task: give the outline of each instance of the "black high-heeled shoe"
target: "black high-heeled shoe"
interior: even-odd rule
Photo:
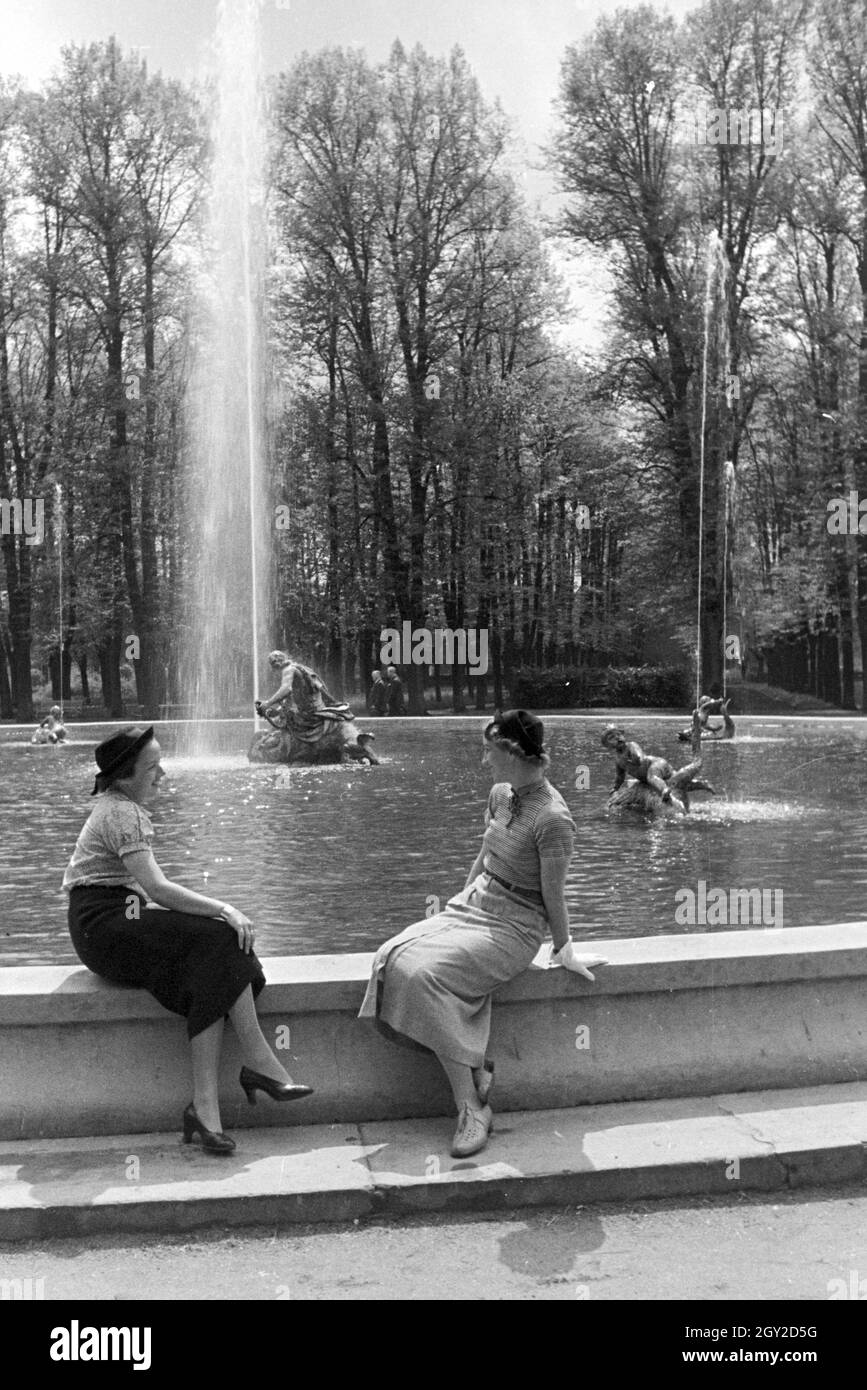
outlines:
[[[202,1148],[206,1152],[218,1155],[228,1155],[234,1152],[236,1147],[235,1141],[225,1134],[208,1130],[201,1122],[191,1102],[183,1113],[183,1143],[191,1143],[196,1132],[200,1135]]]
[[[276,1101],[289,1101],[303,1098],[313,1093],[313,1088],[305,1085],[279,1082],[243,1066],[239,1077],[240,1083],[246,1094],[248,1102],[252,1105],[256,1104],[256,1089],[260,1090]]]

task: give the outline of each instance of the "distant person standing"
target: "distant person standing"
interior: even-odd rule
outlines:
[[[394,665],[389,665],[386,673],[387,711],[388,715],[403,715],[405,711],[404,704],[403,684]]]
[[[382,716],[387,712],[388,698],[388,687],[380,672],[377,668],[371,674],[371,684],[367,697],[367,708],[370,715]]]

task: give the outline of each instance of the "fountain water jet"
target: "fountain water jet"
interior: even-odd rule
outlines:
[[[62,724],[64,716],[64,625],[63,621],[64,599],[63,533],[63,498],[62,487],[58,482],[55,486],[56,506],[56,527],[58,550],[58,616],[59,638],[59,705]]]
[[[185,690],[196,719],[188,752],[203,752],[207,745],[202,719],[249,710],[258,695],[259,653],[266,643],[268,621],[267,482],[265,463],[264,325],[266,245],[264,205],[265,127],[261,77],[258,0],[220,0],[216,36],[216,86],[212,136],[212,165],[205,240],[208,261],[201,278],[198,315],[194,331],[195,363],[187,413],[192,463],[186,516],[192,528],[192,575],[185,660]]]
[[[722,239],[714,229],[709,237],[706,254],[705,276],[704,332],[703,345],[700,440],[698,560],[696,635],[696,688],[695,703],[697,708],[701,696],[702,674],[702,649],[701,622],[703,591],[704,486],[708,381],[708,360],[715,285],[717,286],[723,309],[718,318],[717,362],[728,362],[728,324],[724,309],[728,264]]]

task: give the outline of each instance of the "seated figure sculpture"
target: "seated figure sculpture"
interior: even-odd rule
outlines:
[[[655,814],[667,805],[684,815],[690,808],[690,792],[701,790],[714,791],[710,784],[697,776],[702,766],[702,759],[697,755],[691,763],[676,771],[666,759],[652,755],[645,755],[641,747],[634,740],[628,740],[623,729],[610,725],[602,735],[603,746],[615,753],[616,765],[615,781],[608,800],[608,809],[630,809],[645,814]],[[697,754],[700,735],[698,721],[695,717],[693,747]]]
[[[332,696],[317,673],[279,649],[269,655],[269,665],[280,674],[280,686],[268,700],[256,703],[256,711],[271,724],[274,732],[255,734],[247,757],[254,762],[316,764],[364,761],[374,764],[379,761],[367,745],[375,736],[357,731],[351,707]]]
[[[67,730],[62,721],[62,713],[60,707],[55,705],[51,709],[49,715],[42,720],[31,738],[31,744],[38,745],[55,745],[64,743],[67,739]]]

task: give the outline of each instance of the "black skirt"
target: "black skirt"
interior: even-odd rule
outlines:
[[[147,989],[165,1008],[186,1018],[190,1039],[226,1015],[248,985],[256,998],[266,983],[261,964],[253,952],[246,954],[239,946],[236,933],[227,923],[213,918],[175,911],[145,908],[145,900],[126,887],[77,886],[69,894],[69,931],[78,957],[90,971],[116,984]],[[138,915],[129,915],[132,897],[140,904]]]

